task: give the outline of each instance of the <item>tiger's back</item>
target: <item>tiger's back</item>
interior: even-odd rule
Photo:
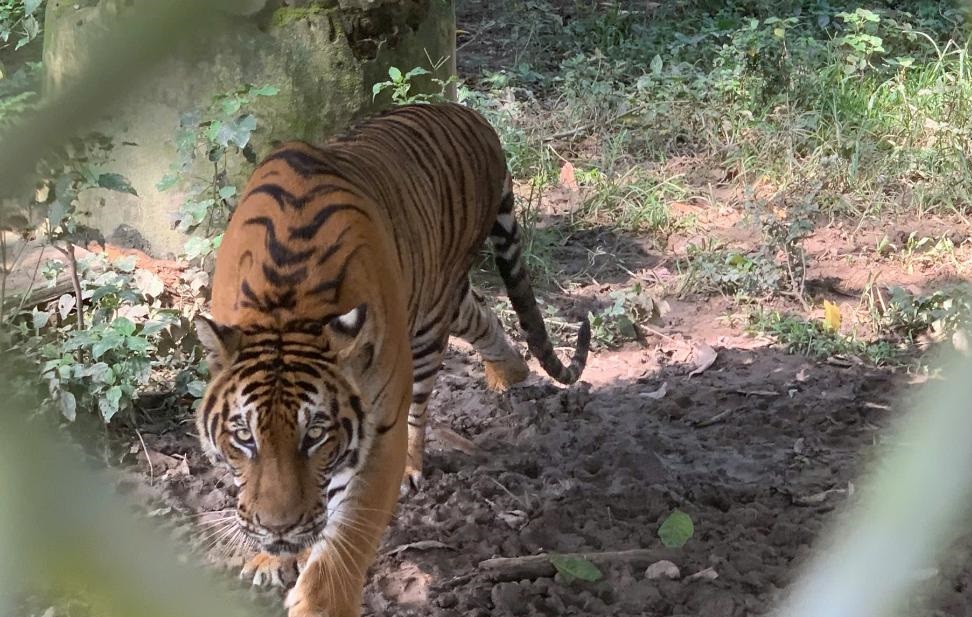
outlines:
[[[500,389],[525,378],[529,371],[495,316],[469,284],[468,271],[487,237],[492,241],[496,261],[532,353],[551,376],[567,384],[578,378],[586,360],[590,326],[582,325],[574,360],[566,367],[554,353],[523,264],[510,180],[498,136],[480,114],[456,104],[403,106],[361,124],[320,148],[294,141],[275,149],[254,171],[218,249],[212,299],[213,322],[202,324],[200,337],[219,361],[197,422],[204,445],[213,453],[232,451],[235,441],[226,434],[238,425],[253,436],[253,460],[240,459],[238,477],[263,473],[262,458],[274,461],[279,485],[282,467],[276,462],[291,455],[282,442],[304,445],[325,426],[334,434],[319,441],[342,453],[323,455],[311,448],[286,473],[310,466],[301,494],[317,492],[328,515],[319,535],[335,543],[354,512],[354,552],[318,550],[320,563],[339,558],[341,569],[363,576],[393,506],[404,466],[406,482],[416,489],[422,473],[426,409],[450,334],[471,342],[485,360],[488,385]],[[244,477],[237,508],[249,511],[311,510],[311,506],[264,503]],[[318,585],[302,574],[294,594],[327,603]],[[262,480],[264,502],[285,500]],[[263,360],[259,371],[239,361],[248,354]],[[247,385],[257,376],[272,387]],[[275,453],[261,458],[261,442]],[[362,524],[374,533],[361,533]]]
[[[317,307],[320,299],[310,292],[315,286],[332,280],[340,290],[340,270],[354,250],[375,240],[368,233],[388,234],[396,250],[394,259],[403,278],[391,278],[407,292],[410,327],[422,313],[423,300],[440,295],[463,278],[487,236],[498,211],[506,168],[502,149],[492,128],[478,115],[458,105],[402,107],[368,121],[320,148],[296,141],[282,146],[264,160],[251,179],[220,247],[214,285],[246,295],[247,287],[268,303],[255,307],[240,302],[213,304],[214,317],[231,316],[240,308],[258,308],[258,313],[233,315],[244,321],[283,313],[280,308],[305,315],[304,298]],[[239,280],[225,280],[225,275],[242,269],[231,256],[232,251],[252,257],[257,271]],[[366,274],[380,280],[399,273],[382,270]],[[337,310],[351,306],[334,295]],[[284,290],[284,303],[274,300]],[[261,261],[256,252],[261,245],[264,249]]]

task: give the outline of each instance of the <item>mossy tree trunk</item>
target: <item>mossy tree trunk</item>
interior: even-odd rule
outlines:
[[[276,141],[295,138],[318,143],[354,120],[390,103],[388,92],[373,100],[372,84],[386,79],[391,65],[406,71],[417,66],[432,70],[430,63],[445,59],[434,75],[444,81],[454,74],[455,29],[453,0],[240,0],[240,14],[225,16],[226,23],[210,37],[174,52],[174,57],[136,91],[107,113],[99,130],[113,138],[115,145],[109,170],[128,177],[138,196],[92,190],[86,199],[92,225],[110,237],[121,222],[138,231],[157,256],[178,254],[186,239],[170,224],[183,198],[177,191],[159,192],[156,187],[176,157],[176,139],[182,115],[208,106],[217,94],[235,90],[245,84],[270,85],[279,89],[278,95],[258,98],[251,109],[260,122],[252,142],[259,157]],[[133,3],[152,0],[48,0],[44,44],[45,88],[54,91],[73,77],[86,60],[87,44],[113,25],[114,17]],[[417,83],[419,90],[435,88],[428,79]],[[246,174],[244,168],[229,173]]]

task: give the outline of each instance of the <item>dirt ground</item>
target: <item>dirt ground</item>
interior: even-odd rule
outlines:
[[[789,583],[827,521],[846,499],[868,450],[920,380],[888,371],[819,364],[753,344],[753,340],[724,335],[712,341],[719,358],[706,372],[689,377],[694,364],[680,361],[687,345],[680,336],[645,348],[595,355],[583,383],[564,390],[538,377],[502,396],[486,391],[477,358],[467,349],[451,352],[430,409],[437,426],[424,490],[405,499],[384,544],[365,598],[370,615],[517,615],[694,615],[705,617],[764,614]],[[232,506],[228,483],[210,469],[185,431],[170,431],[163,435],[144,435],[150,449],[188,462],[167,466],[158,455],[155,472],[166,505],[190,514]],[[487,571],[479,565],[492,557],[521,557],[543,552],[600,552],[649,548],[648,561],[669,560],[680,569],[679,580],[647,580],[645,563],[604,567],[605,579],[597,583],[565,583],[550,575],[521,579],[516,571]],[[968,615],[968,567],[959,560],[937,566],[935,611],[909,614]],[[695,522],[695,536],[681,549],[665,549],[655,532],[674,507],[688,513]],[[453,437],[453,431],[475,444],[474,452]],[[718,578],[689,577],[710,567]],[[205,530],[191,531],[192,542],[203,542]],[[651,398],[663,384],[668,390],[662,399]],[[235,568],[240,558],[219,560]]]
[[[580,615],[725,617],[766,614],[812,552],[819,535],[849,501],[875,445],[883,442],[883,430],[902,412],[927,378],[900,368],[874,368],[852,361],[817,361],[784,353],[725,318],[729,304],[720,297],[672,299],[666,322],[648,332],[645,342],[593,353],[582,383],[562,389],[536,371],[529,381],[500,396],[486,390],[477,356],[459,345],[450,352],[430,406],[434,427],[423,491],[405,498],[385,539],[366,594],[366,614],[394,616]],[[238,569],[242,556],[227,557],[199,514],[233,507],[232,483],[212,470],[199,453],[188,418],[183,426],[141,430],[153,459],[152,480],[143,459],[138,480],[159,498],[150,506],[160,518],[171,518],[185,540],[221,566]],[[635,562],[604,565],[599,583],[566,582],[549,570],[525,573],[515,569],[489,569],[484,560],[548,553],[600,553],[644,549]],[[909,615],[955,616],[972,614],[967,538],[958,539],[955,554],[928,570],[931,584]],[[814,270],[841,288],[860,291],[853,278],[863,265],[847,257],[859,241],[825,227],[809,242]],[[569,322],[594,307],[607,291],[627,283],[598,282],[549,299]],[[695,534],[682,549],[665,549],[657,534],[660,523],[676,508],[692,516]],[[666,252],[647,250],[620,252],[628,271],[664,273],[672,266]],[[580,268],[569,256],[605,238],[584,233],[560,255],[564,269]],[[650,577],[647,566],[662,559],[674,563],[680,573],[676,579]],[[623,280],[615,256],[596,273],[601,280]],[[892,268],[886,276],[908,282],[908,272],[899,266],[871,262],[866,268]],[[713,352],[718,354],[710,367],[691,375]],[[921,281],[937,280],[930,271]]]

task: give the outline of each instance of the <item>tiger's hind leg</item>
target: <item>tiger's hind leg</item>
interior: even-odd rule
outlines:
[[[485,377],[489,388],[498,391],[506,390],[510,386],[526,379],[530,373],[529,368],[504,331],[502,325],[494,312],[484,304],[483,298],[468,284],[451,327],[451,333],[471,344],[478,351],[484,362]]]
[[[412,400],[408,414],[408,446],[406,464],[402,486],[402,492],[417,491],[421,484],[423,473],[423,463],[426,432],[428,402],[433,390],[435,379],[441,367],[448,340],[447,333],[430,335],[428,342],[423,342],[423,337],[413,341],[413,375]]]

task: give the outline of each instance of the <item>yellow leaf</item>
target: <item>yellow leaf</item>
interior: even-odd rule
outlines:
[[[842,319],[839,307],[834,303],[824,299],[824,317],[823,322],[826,329],[833,331],[839,331]]]

